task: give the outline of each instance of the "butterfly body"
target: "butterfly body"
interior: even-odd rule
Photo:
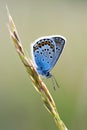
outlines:
[[[65,44],[65,38],[59,35],[52,35],[54,36],[50,36],[42,37],[36,40],[33,45],[33,56],[36,66],[36,68],[39,74],[48,78],[51,77],[51,72],[50,74],[51,69],[52,69],[58,60],[61,53]]]

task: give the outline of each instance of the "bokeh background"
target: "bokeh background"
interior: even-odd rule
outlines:
[[[60,59],[52,71],[52,72],[60,86],[60,88],[54,91],[52,83],[50,79],[44,79],[44,81],[47,85],[53,97],[61,117],[64,122],[67,126],[69,130],[87,130],[87,1],[85,0],[27,0],[0,0],[0,130],[41,130],[48,129],[53,130],[53,129],[57,130],[57,128],[52,117],[46,110],[43,105],[39,95],[34,88],[17,54],[10,38],[9,33],[7,28],[8,20],[6,10],[6,6],[7,4],[15,23],[25,50],[27,50],[31,58],[31,50],[30,46],[32,42],[36,39],[41,36],[57,34],[63,35],[67,38],[67,42]]]

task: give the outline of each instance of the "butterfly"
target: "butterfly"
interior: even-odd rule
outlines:
[[[32,51],[33,49],[33,58],[36,65],[37,72],[41,75],[47,77],[45,78],[50,78],[52,75],[50,72],[58,60],[61,54],[65,44],[66,40],[67,39],[62,36],[58,35],[51,35],[53,36],[48,36],[42,37],[38,39],[34,42],[32,46],[33,47]]]

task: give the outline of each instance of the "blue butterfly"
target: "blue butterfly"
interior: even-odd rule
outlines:
[[[65,44],[66,39],[62,36],[58,35],[52,35],[54,36],[50,36],[42,37],[36,40],[33,44],[33,56],[36,66],[37,72],[41,75],[47,77],[45,78],[50,78],[52,76],[50,72],[51,70],[54,66],[58,60],[63,49]]]

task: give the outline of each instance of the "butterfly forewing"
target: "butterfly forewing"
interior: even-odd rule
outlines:
[[[57,37],[52,37],[52,38],[55,43],[55,54],[52,62],[50,66],[50,70],[53,68],[60,56],[64,47],[65,43],[65,38],[64,38],[61,36]]]

